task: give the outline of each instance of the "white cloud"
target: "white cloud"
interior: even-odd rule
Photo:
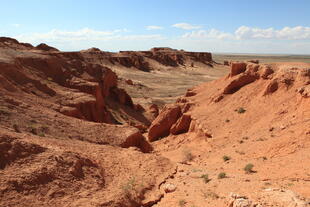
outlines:
[[[159,30],[163,29],[163,27],[154,25],[153,25],[146,26],[146,29],[149,30]]]
[[[194,31],[187,33],[186,33],[181,37],[186,38],[200,38],[217,39],[233,39],[234,37],[233,35],[228,33],[222,32],[218,30],[214,29],[210,29],[212,30],[202,30]]]
[[[220,31],[215,29],[207,30],[202,30],[194,31],[186,33],[181,37],[186,38],[192,38],[201,39],[205,38],[210,39],[225,39],[246,40],[263,39],[286,40],[310,40],[310,27],[304,27],[300,26],[292,27],[285,27],[279,30],[271,28],[264,29],[258,28],[253,28],[245,26],[238,27],[233,33],[228,33]]]
[[[201,27],[202,26],[193,25],[186,23],[178,23],[171,26],[174,27],[186,30],[200,29]]]
[[[12,24],[10,25],[17,28],[21,26],[20,24]]]
[[[310,39],[310,27],[304,27],[300,26],[292,27],[285,27],[279,30],[278,30],[271,28],[264,29],[258,28],[253,28],[245,26],[241,26],[235,31],[235,35],[237,39],[278,39],[291,40],[295,40]]]
[[[77,41],[104,41],[114,39],[148,39],[155,38],[157,39],[162,37],[159,35],[124,35],[123,33],[129,31],[125,29],[121,29],[110,31],[103,31],[93,30],[88,28],[84,28],[76,31],[67,31],[57,30],[55,29],[45,33],[40,33],[24,34],[16,36],[17,39],[22,41],[31,42],[49,42],[54,41],[58,42]]]
[[[145,41],[158,41],[166,38],[159,34],[150,34],[146,35],[136,34],[127,34],[128,30],[126,29],[121,29],[109,31],[103,31],[95,30],[87,28],[85,28],[75,31],[66,31],[54,29],[50,31],[43,33],[37,33],[23,34],[15,36],[16,39],[22,42],[27,42],[36,45],[43,42],[51,45],[57,47],[62,50],[78,50],[87,48],[92,47],[101,47],[105,48],[107,44],[113,50],[118,49],[122,49],[121,44],[125,45],[128,43],[130,47],[141,44],[145,44]]]

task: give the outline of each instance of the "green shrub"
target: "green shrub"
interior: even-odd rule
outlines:
[[[247,111],[242,107],[241,107],[237,109],[237,111],[239,114],[244,113]]]
[[[179,205],[180,207],[184,207],[186,203],[187,202],[183,199],[181,200],[179,200]]]
[[[218,179],[222,179],[227,177],[225,172],[222,172],[218,174]]]
[[[218,194],[214,192],[209,190],[210,191],[204,192],[203,193],[203,194],[205,198],[206,199],[210,198],[214,200],[219,198],[219,195]]]
[[[231,159],[232,158],[226,155],[225,156],[224,154],[223,159],[225,162]]]
[[[251,163],[248,164],[244,167],[244,171],[247,173],[253,173],[254,172],[253,169],[254,165]]]
[[[209,179],[208,174],[204,174],[200,177],[205,181],[203,182],[207,183],[212,179]]]
[[[192,160],[194,159],[194,155],[188,150],[184,150],[183,153],[183,162],[193,161]]]
[[[136,184],[137,186],[135,178],[130,178],[125,184],[121,186],[122,189],[124,194],[125,194],[126,197],[131,197],[133,193],[135,190]]]

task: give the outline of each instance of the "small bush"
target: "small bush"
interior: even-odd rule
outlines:
[[[180,207],[184,207],[186,203],[187,202],[183,199],[181,200],[179,200],[179,205]]]
[[[183,162],[188,162],[193,160],[194,159],[194,155],[188,150],[184,150],[183,153]]]
[[[254,165],[250,163],[248,164],[244,167],[244,171],[247,173],[253,173],[254,172],[253,169]]]
[[[207,199],[209,198],[214,199],[218,199],[219,197],[219,195],[212,191],[206,191],[208,192],[203,192],[204,197]]]
[[[222,172],[218,174],[218,179],[222,179],[227,177],[225,172]]]
[[[223,159],[225,162],[231,159],[232,158],[226,155],[225,156],[224,154]]]
[[[212,179],[209,179],[208,174],[204,174],[200,177],[205,181],[203,182],[207,183]]]
[[[135,190],[136,184],[137,186],[135,178],[133,178],[129,179],[124,185],[122,185],[121,189],[122,187],[123,193],[124,193],[126,197],[131,197],[133,193]]]
[[[244,113],[247,111],[242,107],[241,107],[237,109],[237,111],[239,114]]]

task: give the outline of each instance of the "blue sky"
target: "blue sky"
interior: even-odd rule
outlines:
[[[65,51],[86,49],[92,47],[97,47],[103,50],[115,51],[122,50],[146,50],[152,47],[164,46],[195,51],[227,52],[238,53],[275,53],[298,54],[310,54],[310,0],[262,0],[258,1],[246,0],[120,0],[12,0],[0,0],[1,9],[0,18],[0,36],[7,36],[15,38],[23,42],[29,42],[35,45],[44,42]]]

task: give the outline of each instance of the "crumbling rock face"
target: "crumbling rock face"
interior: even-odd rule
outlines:
[[[245,71],[246,69],[247,64],[243,62],[235,62],[231,63],[231,70],[230,75],[231,77],[239,74]]]
[[[59,107],[55,107],[60,112],[66,115],[95,122],[112,123],[126,122],[126,120],[136,121],[141,124],[147,125],[148,121],[144,118],[137,120],[134,116],[137,114],[143,118],[143,112],[136,110],[132,100],[125,90],[117,88],[117,78],[116,74],[106,67],[86,61],[83,55],[85,52],[81,53],[77,52],[60,52],[44,44],[40,44],[35,48],[45,51],[44,56],[26,49],[18,41],[4,38],[2,40],[5,44],[2,49],[4,54],[7,54],[8,61],[0,63],[0,84],[9,91],[22,92],[35,95],[46,98],[52,102],[60,103]],[[123,117],[130,117],[120,120],[116,120],[111,112],[111,106],[113,106],[113,110],[118,110],[118,113],[124,113]],[[11,53],[12,48],[14,49],[18,48],[25,53]],[[94,53],[99,53],[94,49],[87,52]],[[126,110],[119,110],[117,108],[126,108]]]
[[[109,58],[110,62],[114,64],[117,62],[123,66],[130,68],[130,67],[134,67],[140,70],[144,71],[148,71],[150,70],[149,65],[147,62],[146,63],[143,56],[139,56],[134,54],[128,54],[128,56],[114,56]]]

